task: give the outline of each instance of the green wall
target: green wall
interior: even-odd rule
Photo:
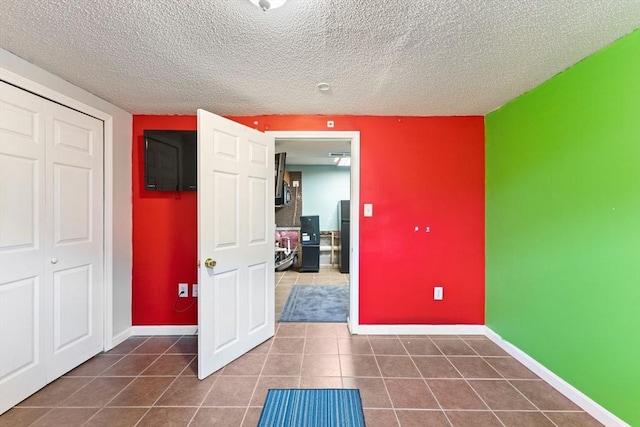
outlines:
[[[486,116],[486,323],[494,331],[629,424],[640,426],[640,29],[628,35]]]
[[[288,171],[300,171],[302,175],[302,215],[320,215],[320,229],[323,231],[339,230],[338,217],[338,204],[340,200],[350,200],[350,168],[328,165],[287,165]]]

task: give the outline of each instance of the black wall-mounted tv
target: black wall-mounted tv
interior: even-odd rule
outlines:
[[[146,190],[163,191],[195,191],[197,187],[197,131],[161,130],[144,130],[144,138],[145,186]]]

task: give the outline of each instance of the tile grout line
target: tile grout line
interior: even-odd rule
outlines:
[[[130,385],[138,378],[142,375],[141,374],[160,358],[163,353],[157,356],[155,360],[147,365],[145,369],[144,369],[128,383],[117,393],[110,399],[100,408],[84,423],[81,425],[86,425],[100,412],[104,409],[107,408],[108,404],[112,401],[126,389]],[[100,375],[110,369],[128,356],[133,354],[134,351],[150,340],[154,336],[149,336],[148,338],[132,349],[125,355],[110,367],[106,369],[96,376],[95,379],[100,378]],[[140,419],[144,418],[151,408],[148,408]],[[115,376],[118,377],[129,377],[127,376]],[[179,338],[173,343],[175,344],[180,338]]]
[[[339,371],[340,375],[340,383],[341,389],[345,389],[344,380],[341,358],[340,357],[340,352],[339,341],[340,337],[338,337],[337,331],[336,329],[336,334],[335,341],[337,354]]]
[[[305,355],[306,347],[306,340],[307,342],[309,328],[308,327],[308,323],[305,323],[305,336],[303,340],[303,345],[302,349],[300,365],[300,369],[298,377],[298,383],[297,388],[300,389],[302,381],[302,371],[304,364]]]
[[[395,418],[398,426],[402,426],[398,416],[393,399],[392,399],[386,383],[385,378],[383,375],[377,359],[376,354],[370,339],[370,335],[365,335],[370,346],[372,351],[372,355],[375,362],[378,370],[380,374],[381,379],[391,406]]]
[[[197,355],[192,355],[193,357],[174,379],[175,380],[171,381],[161,394],[157,398],[147,410],[143,416],[137,421],[134,427],[139,425],[142,420],[146,417],[156,404],[167,391],[177,380],[186,369],[188,369],[192,362],[196,359]],[[176,342],[176,343],[185,336],[186,335],[182,335]],[[168,349],[164,352],[168,351]],[[196,412],[197,414],[197,409]]]
[[[537,412],[541,414],[555,426],[557,427],[557,424],[552,420],[536,405],[526,396],[518,389],[514,386],[508,378],[507,378],[490,364],[484,360],[484,358],[481,354],[468,344],[465,341],[465,344],[469,347],[480,357],[482,361],[486,363],[504,380],[515,390],[531,404],[536,410],[531,412]],[[468,384],[480,398],[484,401],[470,383]],[[498,416],[497,416],[492,408],[490,408],[496,417],[502,422]],[[456,368],[454,364],[454,368]]]
[[[103,405],[86,421],[81,425],[86,425],[100,412],[104,409],[107,408],[108,404],[112,401],[126,389],[130,385],[150,366],[157,361],[162,354],[161,354],[136,376],[132,379],[117,393]],[[98,379],[105,372],[130,355],[137,349],[150,340],[153,336],[149,336],[137,346],[132,349],[120,359],[108,368],[102,371],[94,377],[94,380]],[[141,418],[142,419],[146,414],[149,410],[149,408]],[[87,385],[92,383],[94,381],[90,381]],[[181,338],[178,338],[174,343],[178,341]],[[127,376],[119,376],[122,377],[129,377]]]
[[[478,397],[489,410],[502,426],[505,426],[504,422],[499,418],[493,409],[485,400],[475,389],[470,383],[465,375],[463,375],[456,365],[452,363],[449,357],[455,355],[445,355],[450,365],[460,374],[462,379],[464,380],[467,385]],[[463,340],[462,340],[472,351],[484,361],[478,352],[474,348],[469,345]],[[497,374],[502,376],[502,374],[496,370]]]
[[[53,411],[57,407],[50,407],[49,410],[44,413],[39,417],[31,423],[28,425],[30,426],[34,424],[41,419]]]
[[[538,406],[516,387],[511,382],[511,380],[505,378],[508,384],[512,387],[529,402],[534,406],[538,412],[539,412],[548,420],[555,426],[557,427],[557,424],[550,418],[545,414],[543,410],[538,407]],[[543,382],[545,382],[542,380],[538,380]]]
[[[433,397],[439,408],[442,413],[445,417],[450,426],[453,426],[453,424],[433,391],[425,378],[423,377],[414,360],[409,353],[409,352],[404,343],[401,339],[399,339],[401,344],[409,356],[412,363],[414,367],[420,376],[423,382]],[[434,345],[441,351],[437,345],[430,339],[432,338],[427,337],[432,343]]]
[[[490,356],[484,356],[476,351],[482,360],[491,367],[495,371],[512,387],[530,403],[536,408],[534,412],[538,412],[540,413],[555,426],[558,427],[558,425],[534,403],[526,396],[515,386],[510,382],[515,378],[509,378],[505,377],[502,373],[495,368],[489,362],[485,360],[485,357],[492,357]],[[532,381],[538,381],[542,379],[538,378],[539,379],[531,378],[525,378],[519,380]],[[501,411],[504,412],[509,412],[507,411]]]
[[[273,338],[268,350],[266,354],[256,381],[256,383],[250,396],[241,421],[240,425],[243,426],[247,416],[252,402],[261,380],[263,372],[271,350],[272,345],[275,340],[275,336],[277,335],[277,331],[280,327],[280,323],[277,323],[277,327],[275,329]]]
[[[187,424],[187,426],[190,425],[202,406],[202,404],[211,391],[211,390],[216,383],[219,378],[219,375],[212,383],[209,389],[205,394],[199,405]],[[181,377],[182,373],[187,369],[188,369],[191,364],[197,358],[196,354],[189,363],[183,369],[169,385],[161,395],[155,401],[153,406],[155,407],[155,405],[158,401],[177,380],[177,379]],[[139,420],[141,420],[145,417],[143,417]],[[149,411],[152,409],[150,407]],[[197,379],[197,373],[196,376]]]
[[[77,377],[88,378],[92,378],[92,379],[66,398],[56,404],[52,406],[42,407],[43,408],[48,408],[49,410],[44,413],[39,417],[36,419],[31,423],[28,425],[32,425],[36,423],[41,419],[52,412],[53,410],[61,407],[60,405],[69,398],[87,386],[100,376],[100,374],[111,368],[114,365],[124,358],[126,354],[121,358],[119,359],[112,364],[107,367],[106,367],[96,375],[92,376],[79,376]],[[134,347],[131,351],[132,351],[137,348],[149,339],[151,337],[148,337],[148,338],[141,342],[138,346]],[[59,378],[59,379],[64,378],[73,378],[73,376],[67,377],[65,372],[65,374],[60,377]],[[14,406],[15,409],[15,407],[19,407],[18,405]],[[101,354],[105,354],[103,353],[98,353]],[[93,418],[94,414],[91,418]],[[53,380],[52,383],[54,382]]]

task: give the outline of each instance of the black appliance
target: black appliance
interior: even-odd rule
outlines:
[[[349,273],[350,247],[350,200],[343,200],[338,203],[338,214],[340,233],[340,248],[339,269],[341,273]]]
[[[289,205],[291,201],[291,192],[288,183],[284,179],[286,167],[286,153],[277,153],[275,156],[275,169],[274,173],[275,179],[275,206],[280,207]]]
[[[302,255],[301,272],[318,272],[320,263],[320,237],[319,216],[300,216],[301,228],[301,235]]]
[[[144,154],[145,186],[146,190],[165,191],[195,191],[197,186],[197,131],[161,130],[144,130]]]

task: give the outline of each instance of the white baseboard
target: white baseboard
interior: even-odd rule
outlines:
[[[159,336],[176,335],[197,335],[198,325],[153,325],[151,326],[132,326],[132,336],[148,336],[155,335]]]
[[[485,325],[354,325],[352,333],[356,334],[377,335],[485,335]]]
[[[629,427],[629,425],[607,410],[554,373],[527,354],[512,344],[504,340],[497,334],[488,327],[485,327],[485,335],[509,354],[536,374],[553,387],[604,425],[610,427]]]
[[[111,348],[105,349],[105,351],[107,351],[123,342],[127,339],[132,336],[132,329],[131,327],[126,329],[122,332],[113,337],[111,343]]]

